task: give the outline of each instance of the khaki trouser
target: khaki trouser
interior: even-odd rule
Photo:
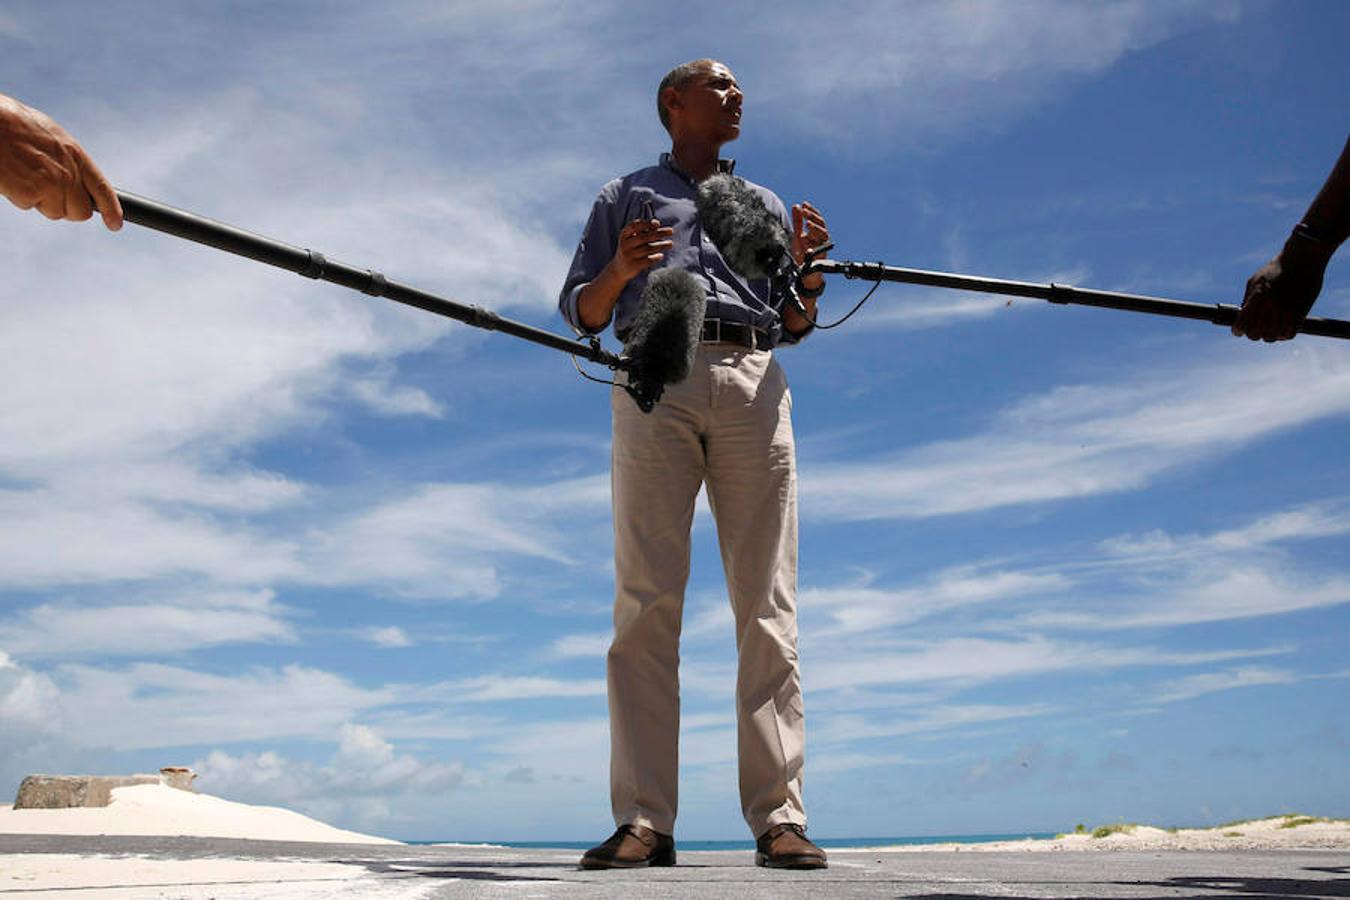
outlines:
[[[616,559],[615,636],[607,657],[611,735],[611,798],[616,824],[639,824],[672,835],[677,809],[679,705],[678,650],[684,592],[689,573],[691,524],[700,485],[707,482],[735,623],[738,653],[737,702],[740,794],[744,816],[756,836],[779,822],[806,823],[801,797],[804,721],[797,657],[796,586],[797,552],[796,479],[790,396],[784,374],[769,351],[751,351],[728,344],[700,344],[695,369],[684,383],[668,387],[653,412],[644,415],[622,391],[614,390],[612,480]]]

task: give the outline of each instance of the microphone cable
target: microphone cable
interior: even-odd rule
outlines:
[[[789,279],[787,290],[796,310],[814,329],[829,330],[843,325],[865,305],[882,283],[882,279],[878,279],[860,300],[841,318],[831,324],[820,324],[817,318],[810,315],[800,297],[797,288],[802,285],[802,280],[810,271],[811,265],[819,255],[834,248],[833,242],[828,242],[807,252],[805,266],[800,266],[789,257],[782,268],[788,270],[784,273]]]
[[[792,299],[799,314],[806,319],[813,329],[829,330],[841,326],[862,308],[874,294],[882,282],[878,279],[871,287],[862,298],[853,307],[849,312],[835,322],[827,324],[820,323],[809,314],[800,298],[794,290],[792,293]]]
[[[569,356],[578,374],[585,379],[603,385],[614,387],[621,387],[616,380],[597,377],[587,372],[582,368],[576,354],[571,354]]]

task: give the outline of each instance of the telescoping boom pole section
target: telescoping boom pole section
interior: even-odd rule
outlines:
[[[441,315],[478,328],[502,332],[619,370],[628,368],[627,360],[601,349],[597,343],[584,343],[502,317],[490,310],[463,304],[387,279],[380,273],[328,259],[318,252],[289,245],[123,191],[117,191],[126,221],[293,272],[306,277],[328,282]]]
[[[894,267],[878,262],[858,262],[818,259],[807,264],[806,271],[841,275],[850,279],[895,282],[1042,299],[1053,303],[1081,305],[1148,313],[1213,322],[1217,325],[1232,326],[1240,307],[1222,304],[1208,304],[1113,292],[1077,288],[1065,285],[1022,282],[951,273]],[[1309,317],[1298,330],[1302,333],[1350,340],[1350,321]]]

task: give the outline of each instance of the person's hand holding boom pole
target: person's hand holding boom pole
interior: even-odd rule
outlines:
[[[1350,138],[1323,187],[1278,254],[1250,277],[1247,283],[1241,311],[1232,327],[1233,335],[1271,342],[1291,339],[1299,330],[1321,291],[1325,271],[1334,253],[1350,234],[1350,143]]]
[[[97,209],[108,229],[115,231],[122,227],[122,210],[114,189],[80,144],[57,123],[45,114],[5,95],[0,93],[0,193],[21,209],[36,209],[49,219],[88,220]]]

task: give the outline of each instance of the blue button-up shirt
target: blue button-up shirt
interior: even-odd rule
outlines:
[[[703,232],[696,209],[697,184],[675,164],[670,154],[665,152],[656,166],[645,168],[605,184],[596,200],[561,292],[559,310],[578,334],[588,334],[578,315],[578,299],[582,290],[595,279],[617,252],[620,231],[627,223],[640,218],[655,218],[674,229],[673,244],[660,266],[681,267],[698,277],[707,290],[707,317],[756,327],[771,334],[777,343],[790,343],[796,340],[782,328],[780,311],[783,297],[773,297],[769,279],[746,280],[731,270],[712,241]],[[615,334],[622,341],[626,337],[651,269],[633,278],[621,292],[614,311]],[[779,217],[790,231],[791,225],[783,202],[770,190],[747,182],[763,199],[768,209]],[[735,165],[732,160],[720,160],[718,170],[729,173]]]

